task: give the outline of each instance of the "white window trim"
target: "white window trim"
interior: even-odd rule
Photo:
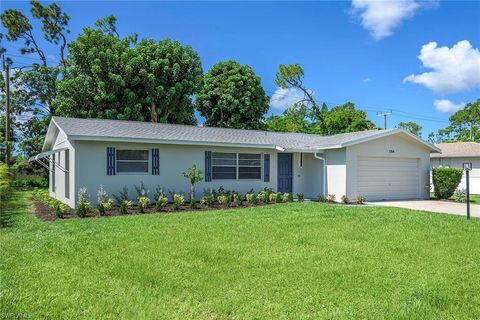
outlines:
[[[220,152],[212,151],[212,174],[212,181],[233,181],[233,180],[237,181],[241,180],[242,181],[262,181],[263,174],[264,170],[263,165],[264,165],[263,161],[264,155],[263,153],[247,152],[226,152],[218,151]],[[232,165],[215,165],[213,164],[214,154],[216,153],[220,153],[235,154],[236,156],[235,158],[236,162],[235,167],[236,165],[236,178],[234,179],[217,179],[213,178],[213,167],[232,167]],[[239,161],[239,154],[251,154],[260,155],[260,166],[247,165],[243,165],[240,167],[256,167],[254,168],[260,167],[260,177],[257,179],[247,178],[249,179],[241,179],[239,170],[240,166]],[[253,159],[256,160],[258,159]]]
[[[151,162],[151,156],[150,151],[149,149],[139,148],[116,148],[115,151],[115,171],[116,175],[148,175],[150,174]],[[118,165],[118,161],[125,162],[147,162],[147,171],[145,172],[120,172],[119,173],[117,163]],[[123,151],[121,150],[136,151],[147,151],[147,160],[119,160],[117,154],[118,151]]]

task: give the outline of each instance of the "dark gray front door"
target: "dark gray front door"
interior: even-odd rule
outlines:
[[[293,168],[293,157],[291,153],[278,153],[278,165],[277,163],[278,170],[278,186],[277,191],[283,193],[288,192],[292,192]]]

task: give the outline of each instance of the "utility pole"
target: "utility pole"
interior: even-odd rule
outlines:
[[[392,114],[392,110],[388,111],[390,112],[377,112],[377,116],[383,116],[384,118],[384,129],[387,129],[387,116]]]
[[[3,63],[5,74],[5,116],[6,123],[5,124],[5,162],[8,166],[10,161],[10,66],[8,61],[5,61],[5,56],[3,56]]]

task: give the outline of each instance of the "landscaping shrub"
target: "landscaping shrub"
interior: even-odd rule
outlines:
[[[63,218],[65,214],[67,214],[70,210],[70,209],[67,205],[60,201],[49,196],[49,194],[48,190],[44,189],[34,189],[32,192],[32,196],[37,200],[43,203],[50,208],[53,209],[55,214],[57,218]]]
[[[272,203],[277,203],[277,193],[273,192],[271,194],[270,192],[269,198],[269,202]]]
[[[321,195],[323,194],[319,195],[319,202],[325,202],[323,203],[327,202],[327,198],[323,195]]]
[[[297,198],[298,202],[304,202],[304,194],[302,193],[297,193]]]
[[[144,213],[145,211],[145,209],[148,205],[150,201],[148,197],[146,196],[142,196],[138,198],[138,212],[140,213]]]
[[[168,202],[168,198],[165,194],[161,193],[163,194],[159,194],[158,198],[157,198],[155,206],[157,211],[161,211],[167,204]]]
[[[266,191],[260,191],[257,196],[257,201],[258,201],[262,203],[266,203],[268,202],[270,193],[269,193]]]
[[[233,191],[235,192],[232,192],[230,201],[232,206],[239,206],[241,203],[241,197],[240,193]]]
[[[139,186],[134,185],[135,190],[137,194],[137,200],[141,197],[148,197],[149,191],[145,186],[143,182],[142,180]]]
[[[257,203],[257,198],[254,193],[250,193],[250,192],[246,194],[246,200],[249,204],[254,205]]]
[[[330,202],[335,202],[336,200],[336,199],[335,195],[331,194],[330,193],[327,197],[327,201]]]
[[[466,203],[467,201],[466,192],[463,188],[462,190],[456,190],[453,195],[452,198],[454,201],[462,203]]]
[[[293,197],[292,193],[287,192],[285,193],[284,193],[282,198],[283,202],[291,202],[293,201]]]
[[[105,215],[105,212],[109,210],[113,207],[113,199],[109,198],[106,190],[103,185],[99,185],[101,186],[97,192],[97,209],[100,215]]]
[[[350,202],[349,199],[346,195],[342,195],[341,198],[342,203],[347,204],[351,203]]]
[[[126,199],[128,200],[125,200],[121,201],[119,208],[119,213],[123,215],[127,214],[129,209],[133,206],[133,201]]]
[[[63,203],[59,202],[56,203],[54,208],[55,214],[57,218],[63,219],[64,216],[69,210],[68,206]]]
[[[229,197],[226,195],[221,195],[217,197],[217,200],[222,207],[228,207],[229,201]]]
[[[78,195],[78,201],[76,210],[76,214],[80,217],[85,217],[87,214],[91,209],[91,204],[89,200],[89,197],[87,193],[87,189],[85,187],[81,187],[79,190]]]
[[[118,205],[121,205],[121,203],[127,200],[129,200],[128,193],[129,193],[128,190],[127,186],[124,186],[120,192],[119,195],[113,195],[113,197]]]
[[[201,199],[200,203],[208,208],[212,208],[215,200],[213,194],[205,194]]]
[[[434,187],[434,193],[436,198],[441,199],[449,199],[454,193],[462,179],[463,170],[458,168],[432,168],[432,176]]]
[[[181,206],[185,204],[185,199],[184,195],[178,193],[174,193],[173,196],[173,202],[172,206],[174,210],[178,210]]]
[[[365,197],[361,196],[357,196],[356,200],[356,204],[361,205],[363,205],[365,202]]]

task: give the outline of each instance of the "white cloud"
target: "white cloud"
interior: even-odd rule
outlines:
[[[422,6],[414,0],[388,0],[384,1],[380,0],[352,0],[352,13],[360,16],[362,26],[370,31],[371,35],[377,40],[393,35],[393,29],[397,27],[406,19],[412,17],[417,10]]]
[[[433,103],[435,107],[436,110],[443,113],[451,112],[455,112],[461,109],[465,106],[464,102],[456,104],[449,100],[445,99],[441,99],[439,100],[435,100]]]
[[[296,102],[300,101],[304,98],[304,94],[299,89],[293,88],[283,89],[278,87],[272,96],[271,95],[270,102],[270,106],[276,109],[283,110],[289,107]]]
[[[423,46],[418,57],[422,62],[423,66],[432,70],[418,75],[411,74],[404,79],[404,83],[409,82],[426,85],[425,86],[435,92],[442,93],[446,93],[466,91],[471,89],[480,88],[480,51],[472,47],[468,40],[463,40],[454,45],[452,48],[444,47],[438,47],[437,42],[431,42]]]
[[[364,83],[367,83],[371,81],[371,78],[367,78],[369,77],[362,79],[363,84]]]

